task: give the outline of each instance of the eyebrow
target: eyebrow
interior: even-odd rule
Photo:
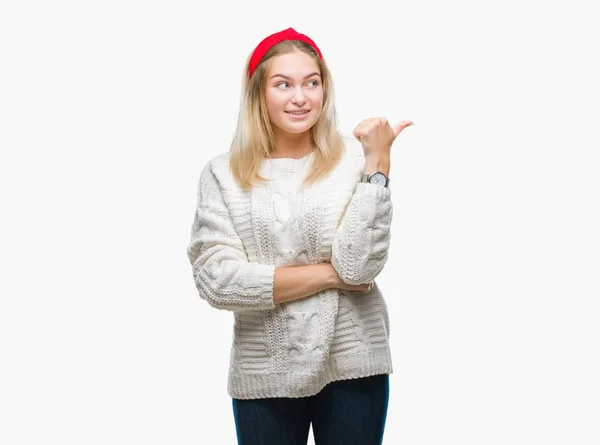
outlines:
[[[281,74],[276,74],[272,76],[271,75],[271,79],[278,76],[286,79],[291,80],[291,78],[285,75]],[[317,75],[320,77],[322,76],[317,72],[315,72],[310,74],[306,76],[305,75],[305,79],[315,75]]]

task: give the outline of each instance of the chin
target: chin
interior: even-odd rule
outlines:
[[[284,128],[286,132],[291,133],[300,134],[298,133],[303,133],[310,130],[316,123],[316,121],[314,122],[299,123],[296,125],[289,125],[289,124],[282,127],[283,128]]]
[[[292,134],[301,134],[311,130],[313,126],[317,123],[318,117],[314,121],[308,122],[303,122],[291,123],[286,119],[279,121],[271,121],[271,125],[287,133]]]
[[[311,129],[313,125],[305,125],[301,127],[289,127],[285,128],[285,131],[289,133],[296,134],[300,134],[310,130]]]

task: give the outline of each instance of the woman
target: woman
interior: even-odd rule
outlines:
[[[342,137],[337,130],[331,75],[316,44],[308,37],[290,28],[264,38],[247,60],[238,126],[230,151],[216,156],[202,170],[198,187],[198,202],[187,251],[199,295],[215,308],[232,311],[235,320],[227,391],[232,398],[238,443],[244,445],[306,444],[311,421],[316,444],[381,444],[388,406],[389,376],[393,371],[389,345],[389,320],[385,301],[374,280],[383,268],[388,256],[392,207],[389,188],[390,148],[398,133],[413,122],[405,121],[392,128],[384,118],[367,119],[358,125],[353,134],[360,143]]]

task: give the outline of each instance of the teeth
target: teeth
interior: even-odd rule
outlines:
[[[306,111],[302,112],[288,112],[289,114],[298,115],[305,114],[309,111]]]

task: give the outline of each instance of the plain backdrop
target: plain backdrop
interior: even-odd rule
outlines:
[[[243,63],[264,36],[292,26],[318,43],[333,74],[340,130],[349,135],[364,118],[384,116],[392,123],[413,120],[392,146],[391,184],[394,213],[389,261],[378,280],[389,306],[394,367],[384,444],[423,445],[600,444],[600,174],[598,24],[589,2],[501,1],[338,2],[60,1],[14,1],[0,5],[1,290],[0,315],[0,442],[4,444],[236,444],[231,402],[226,392],[233,314],[211,308],[196,292],[186,252],[195,207],[197,179],[206,161],[228,149],[237,120]]]

